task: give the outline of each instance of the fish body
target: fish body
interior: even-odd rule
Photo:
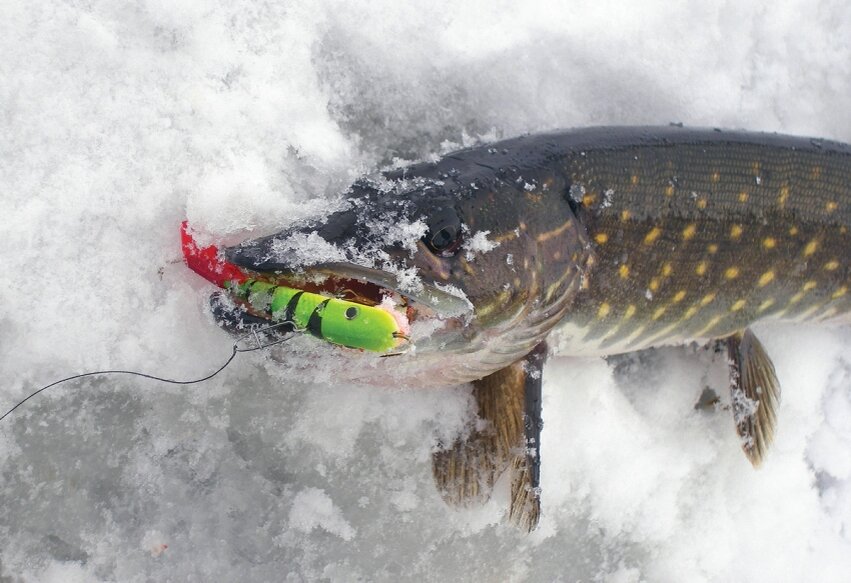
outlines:
[[[392,360],[346,355],[338,369],[351,380],[425,386],[471,382],[483,424],[434,455],[434,477],[446,500],[459,504],[487,497],[500,474],[512,473],[510,520],[530,530],[540,512],[538,484],[541,369],[550,349],[566,354],[612,354],[695,339],[717,339],[728,346],[733,419],[748,458],[759,466],[773,438],[781,389],[768,354],[748,326],[764,319],[844,321],[851,310],[848,288],[851,277],[851,146],[831,141],[768,134],[668,127],[591,128],[525,136],[449,154],[434,162],[417,164],[356,182],[347,193],[343,210],[225,250],[225,258],[254,277],[284,285],[293,278],[322,278],[325,293],[346,299],[353,281],[359,286],[358,301],[379,304],[386,295],[400,300],[411,320],[412,351]],[[318,258],[298,253],[308,239],[334,251]],[[218,310],[219,316],[241,327],[240,313]],[[282,360],[303,361],[303,354],[283,352]]]
[[[693,339],[724,338],[760,320],[841,320],[851,309],[851,299],[848,295],[851,210],[851,151],[847,144],[759,134],[673,130],[637,130],[628,144],[623,133],[600,130],[587,147],[571,148],[566,167],[577,210],[594,248],[595,263],[586,287],[578,294],[562,323],[559,344],[569,354],[609,354]]]

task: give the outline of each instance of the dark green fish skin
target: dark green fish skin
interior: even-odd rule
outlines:
[[[479,378],[519,359],[555,329],[551,344],[568,354],[607,354],[696,339],[725,337],[763,319],[837,319],[851,311],[849,286],[851,206],[851,146],[830,141],[770,134],[691,129],[672,126],[591,128],[525,136],[457,152],[435,161],[384,173],[381,186],[367,179],[354,184],[348,193],[351,208],[227,250],[229,261],[258,272],[284,272],[301,269],[336,273],[342,263],[303,267],[293,263],[289,253],[275,251],[291,237],[311,234],[343,248],[382,253],[401,270],[415,270],[426,285],[449,285],[462,291],[473,307],[475,319],[465,322],[462,336],[426,339],[418,345],[417,374],[434,383],[449,384]],[[467,241],[482,233],[497,247],[470,255],[460,247],[441,255],[426,244],[444,223],[447,211],[463,224]],[[414,251],[376,240],[376,223],[422,221],[429,229]],[[464,355],[456,366],[445,366],[446,357]],[[440,351],[430,362],[425,355]]]
[[[477,259],[475,265],[459,260],[468,275],[493,288],[508,276],[499,264],[511,252],[516,265],[525,260],[533,265],[519,266],[511,290],[514,296],[526,290],[541,294],[543,305],[565,290],[557,284],[577,265],[584,275],[582,286],[564,313],[554,343],[568,354],[608,354],[694,339],[726,337],[752,323],[770,318],[787,320],[840,318],[851,310],[848,292],[851,249],[851,146],[825,140],[756,133],[687,129],[675,127],[593,128],[527,136],[446,156],[431,171],[443,176],[460,167],[461,185],[468,180],[486,193],[460,198],[472,230],[488,228],[490,238],[502,242],[498,250]],[[475,304],[484,317],[513,308],[496,296]],[[518,251],[513,239],[518,232],[537,241],[535,251]],[[429,175],[427,167],[407,170],[407,176]],[[507,186],[519,182],[524,188],[506,194]]]
[[[595,260],[586,289],[579,293],[564,322],[585,334],[575,336],[575,351],[614,352],[692,338],[725,337],[753,322],[771,317],[788,320],[840,317],[851,309],[848,295],[851,212],[851,150],[847,145],[824,141],[760,134],[672,129],[630,131],[632,140],[621,130],[613,137],[603,129],[587,148],[571,148],[564,163],[579,217],[594,245]]]

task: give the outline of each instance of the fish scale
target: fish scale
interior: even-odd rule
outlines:
[[[844,313],[849,307],[846,295],[849,207],[848,190],[851,180],[848,148],[823,146],[806,152],[798,144],[772,146],[736,143],[735,134],[724,141],[690,144],[667,143],[610,150],[593,148],[570,156],[566,165],[572,183],[584,188],[583,221],[593,242],[597,260],[589,288],[578,296],[563,324],[584,332],[581,337],[566,341],[580,346],[581,351],[621,348],[625,351],[687,338],[727,336],[756,319],[795,319],[803,315],[814,318],[829,312]],[[671,266],[667,276],[660,273],[665,265]]]

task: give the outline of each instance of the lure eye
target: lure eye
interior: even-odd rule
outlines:
[[[352,320],[357,317],[358,313],[358,308],[353,306],[347,308],[345,312],[345,316],[347,320]]]
[[[455,254],[461,245],[463,232],[461,222],[455,210],[450,207],[438,209],[430,218],[428,231],[424,237],[424,242],[431,251],[442,257],[449,257]]]

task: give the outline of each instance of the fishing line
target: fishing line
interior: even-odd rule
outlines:
[[[90,376],[123,374],[145,378],[165,383],[180,385],[187,385],[201,383],[214,377],[224,370],[234,359],[238,353],[251,352],[268,348],[281,343],[292,337],[294,332],[298,332],[291,321],[283,321],[272,325],[257,329],[253,329],[250,333],[238,338],[232,346],[232,352],[228,359],[214,372],[202,378],[191,380],[179,380],[169,379],[136,371],[120,370],[109,370],[88,372],[67,377],[54,382],[35,390],[3,414],[0,418],[0,422],[28,401],[39,394],[53,387],[66,382]],[[259,334],[268,332],[286,325],[288,334],[273,341],[264,342]],[[256,345],[248,347],[240,347],[240,343],[249,339],[253,339]]]

